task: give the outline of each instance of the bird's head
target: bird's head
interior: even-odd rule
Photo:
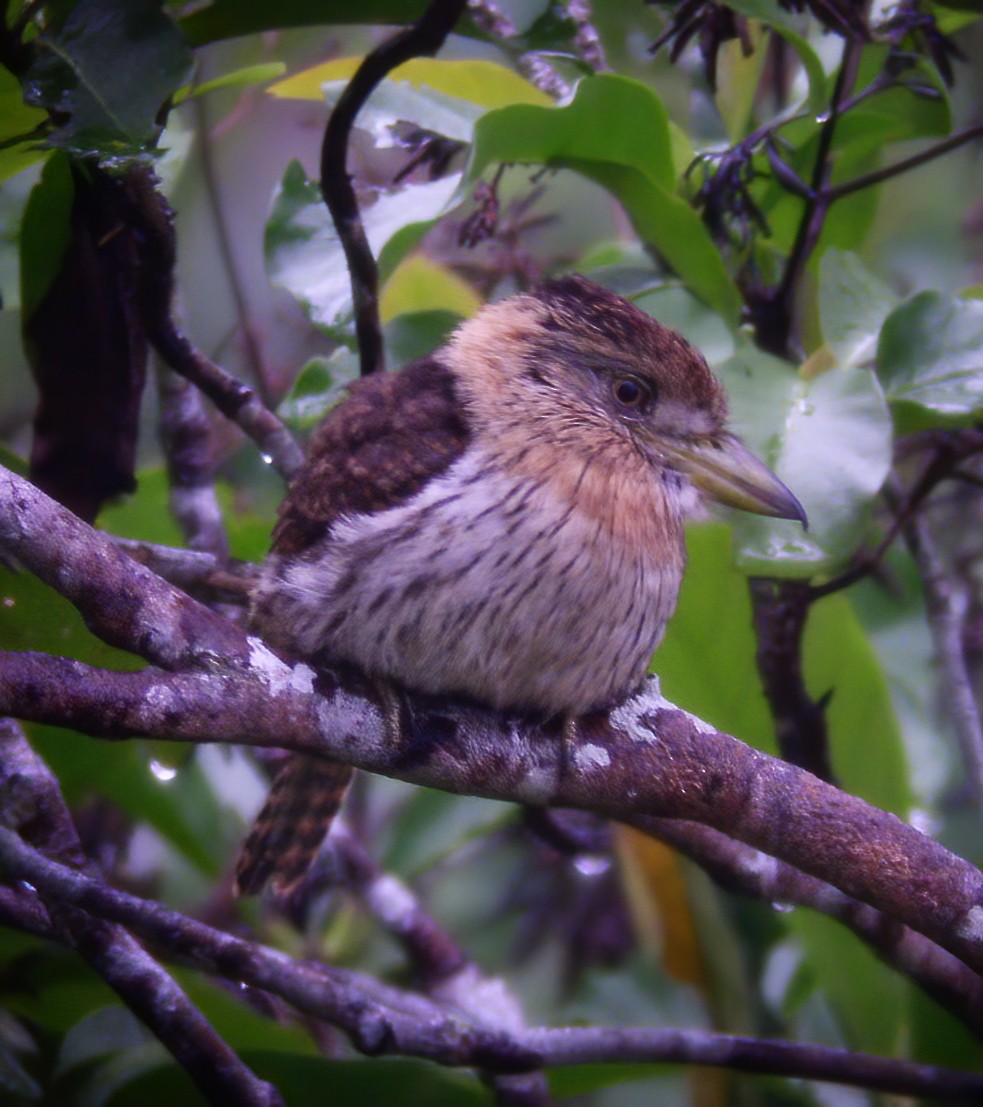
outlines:
[[[604,452],[606,442],[629,446],[659,473],[681,476],[707,496],[725,504],[760,514],[807,521],[803,507],[789,489],[727,427],[726,395],[701,354],[681,337],[620,296],[577,275],[546,283],[534,291],[486,307],[456,333],[448,353],[472,407],[500,434],[509,426],[585,453]]]

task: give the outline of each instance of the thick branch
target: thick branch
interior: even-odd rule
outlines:
[[[208,663],[218,655],[227,659],[247,649],[245,635],[227,621],[134,562],[95,531],[26,480],[0,467],[0,550],[15,559],[77,606],[91,630],[110,645],[118,646],[166,668]]]
[[[366,769],[453,791],[538,804],[579,806],[616,818],[638,815],[682,818],[708,825],[782,860],[901,921],[940,944],[978,970],[983,968],[983,874],[896,818],[715,731],[660,698],[655,684],[615,711],[582,719],[573,755],[563,760],[555,736],[532,724],[467,707],[416,698],[407,720],[404,748],[394,748],[373,692],[350,679],[343,685],[305,665],[287,666],[263,646],[121,554],[104,538],[20,478],[0,470],[0,550],[14,554],[74,601],[100,635],[167,668],[185,667],[194,671],[169,674],[153,667],[137,673],[111,673],[45,655],[11,654],[0,657],[0,713],[70,726],[104,737],[146,735],[181,741],[246,742],[326,754]]]
[[[563,759],[556,737],[536,725],[464,705],[414,699],[406,745],[394,749],[373,691],[348,681],[344,687],[302,665],[290,668],[267,652],[257,652],[253,666],[207,673],[169,674],[150,668],[137,673],[111,673],[63,659],[31,654],[0,654],[0,712],[70,726],[103,737],[153,736],[182,742],[236,741],[324,754],[366,770],[454,792],[536,804],[582,807],[616,819],[641,815],[688,819],[709,826],[790,864],[918,930],[980,972],[983,965],[983,873],[895,817],[712,729],[660,697],[656,682],[616,710],[581,720],[572,757]]]

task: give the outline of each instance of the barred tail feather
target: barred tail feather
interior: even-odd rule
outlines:
[[[279,769],[265,803],[241,851],[236,874],[236,895],[258,894],[268,882],[279,893],[286,893],[293,889],[305,876],[324,839],[349,787],[354,771],[350,766],[324,759],[294,753]]]

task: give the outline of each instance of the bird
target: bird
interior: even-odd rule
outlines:
[[[504,714],[568,720],[619,704],[640,688],[677,602],[685,567],[684,523],[704,497],[754,513],[808,522],[795,494],[727,428],[727,396],[703,357],[688,341],[621,296],[576,274],[485,306],[456,330],[442,348],[398,371],[371,374],[355,382],[313,433],[308,458],[288,490],[252,602],[251,625],[270,646],[291,657],[352,666],[386,689],[467,699]],[[239,858],[236,890],[289,892],[302,880],[327,831],[351,777],[351,768],[324,758],[292,753],[283,765]]]

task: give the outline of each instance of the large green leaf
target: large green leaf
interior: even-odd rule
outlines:
[[[772,722],[755,662],[756,643],[746,576],[734,567],[729,529],[721,524],[698,524],[687,529],[688,565],[677,610],[653,662],[664,694],[674,703],[764,751],[777,753]],[[831,692],[827,713],[834,770],[844,788],[886,809],[905,816],[910,803],[907,766],[901,735],[882,668],[847,598],[835,594],[812,606],[802,644],[804,677],[810,693],[817,698]]]
[[[912,986],[900,975],[877,959],[874,953],[839,923],[815,911],[797,910],[789,914],[788,925],[801,941],[818,986],[828,999],[849,1048],[887,1056],[895,1056],[904,1045],[903,1037],[907,1021],[907,1002]]]
[[[809,517],[809,532],[804,532],[798,523],[741,513],[735,515],[734,526],[738,563],[749,573],[787,577],[806,577],[829,573],[849,559],[860,544],[873,500],[883,484],[891,462],[891,419],[875,375],[864,368],[834,369],[807,380],[786,363],[747,345],[718,370],[731,398],[732,424],[750,447],[770,464],[802,502]]]
[[[899,303],[899,297],[887,286],[871,274],[855,254],[829,249],[821,259],[819,270],[819,313],[823,338],[841,366],[845,368],[866,364],[874,358],[881,329],[885,319]]]
[[[106,165],[147,151],[157,134],[159,110],[189,75],[193,59],[179,30],[162,11],[159,0],[131,0],[123,5],[114,0],[78,0],[63,23],[36,39],[37,58],[25,83],[31,104],[56,112],[63,121],[50,141],[79,155],[96,155]]]
[[[750,599],[745,576],[734,566],[730,529],[721,523],[692,525],[687,530],[688,565],[677,610],[653,661],[653,670],[659,675],[661,690],[672,702],[744,741],[770,752],[776,752],[772,722],[755,666],[755,642]]]
[[[373,100],[387,84],[404,96],[407,89],[427,88],[453,100],[462,101],[487,109],[502,107],[518,102],[549,104],[551,98],[513,70],[494,62],[478,59],[459,60],[436,58],[415,58],[394,69],[373,93]],[[324,85],[331,83],[347,83],[364,60],[359,57],[346,57],[319,64],[275,84],[268,91],[276,97],[307,99],[321,101],[324,97]]]
[[[924,291],[912,297],[888,316],[881,331],[877,352],[877,371],[889,401],[895,406],[902,430],[935,425],[958,425],[976,420],[983,409],[983,301],[972,299],[962,300],[938,291]]]
[[[737,321],[742,300],[699,216],[675,191],[675,172],[667,112],[656,93],[639,82],[607,73],[582,79],[569,105],[549,108],[520,104],[488,112],[478,122],[467,177],[473,181],[495,162],[515,162],[573,169],[603,185],[622,202],[641,238],[656,249],[696,294],[732,323]]]
[[[43,152],[37,148],[37,142],[27,137],[47,118],[45,111],[25,105],[20,83],[6,68],[0,68],[0,183],[44,156]],[[24,141],[16,141],[24,135]]]
[[[287,168],[267,226],[265,246],[268,270],[272,281],[291,292],[303,304],[313,320],[340,339],[349,341],[352,306],[350,279],[341,245],[316,185],[308,179],[299,163],[293,161]],[[362,213],[370,246],[378,257],[383,246],[398,231],[405,235],[408,229],[427,226],[449,204],[460,178],[455,175],[423,184],[406,186],[381,196]],[[389,263],[390,270],[398,258]]]

